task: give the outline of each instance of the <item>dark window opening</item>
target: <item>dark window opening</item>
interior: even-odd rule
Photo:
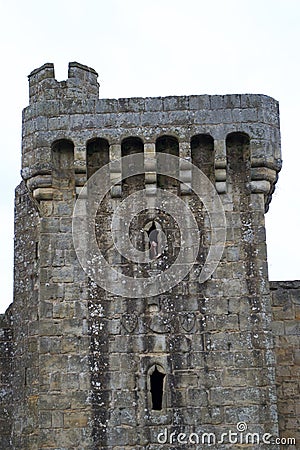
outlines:
[[[168,162],[168,167],[161,167],[158,162],[158,171],[162,173],[157,174],[157,183],[158,187],[163,189],[172,188],[177,188],[179,184],[178,182],[179,172],[179,164],[178,159],[174,158],[174,159]],[[175,137],[166,135],[158,138],[156,142],[156,153],[165,153],[174,156],[179,157],[179,145],[178,141]]]
[[[211,182],[215,183],[215,174],[214,168],[215,162],[214,141],[211,135],[205,134],[200,134],[192,137],[191,142],[191,149],[192,163],[197,167],[209,178]]]
[[[99,169],[105,165],[109,163],[109,142],[105,139],[99,138],[95,138],[87,143],[87,177],[89,178]]]
[[[237,173],[239,177],[243,177],[247,180],[247,172],[251,173],[250,172],[251,165],[250,160],[250,139],[248,135],[244,133],[240,132],[234,132],[227,135],[226,140],[227,164],[229,168],[229,174],[233,173]],[[249,179],[249,173],[248,176]]]
[[[250,140],[247,134],[239,132],[229,133],[226,139],[227,167],[228,179],[228,183],[232,185],[233,193],[238,198],[243,193],[249,193],[247,186],[251,179],[251,171],[250,148]]]
[[[144,230],[146,233],[147,237],[145,240],[144,249],[149,251],[149,256],[151,260],[159,258],[167,248],[167,240],[166,236],[161,227],[160,223],[155,220],[149,222],[144,226]]]
[[[158,255],[158,231],[156,227],[154,220],[149,230],[147,232],[149,240],[150,254],[150,258],[153,259],[157,257]]]
[[[162,410],[163,390],[163,383],[165,375],[157,370],[157,368],[155,365],[155,369],[150,376],[150,387],[152,402],[152,409],[155,410]]]
[[[122,159],[122,190],[125,197],[139,190],[143,190],[145,185],[144,164],[144,143],[140,138],[136,137],[128,137],[123,140],[121,146],[121,154],[122,158],[127,156],[131,156],[135,155],[135,159]],[[130,175],[137,172],[141,172],[137,175]]]
[[[73,196],[72,191],[75,187],[74,162],[74,145],[71,141],[62,139],[57,141],[52,144],[52,164],[53,166],[52,175],[53,187],[60,189],[67,189]]]

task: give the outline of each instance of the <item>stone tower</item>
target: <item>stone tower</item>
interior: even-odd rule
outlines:
[[[56,82],[53,64],[46,64],[29,74],[29,105],[23,112],[22,157],[22,182],[16,191],[15,296],[7,321],[14,317],[7,330],[13,330],[13,338],[7,336],[7,343],[13,348],[7,394],[6,418],[12,429],[4,435],[5,449],[156,449],[203,448],[202,443],[212,443],[214,448],[231,449],[236,432],[241,444],[246,444],[246,433],[279,435],[270,295],[267,266],[264,215],[268,208],[281,165],[278,102],[264,95],[191,96],[156,98],[98,99],[97,72],[78,63],[70,63],[67,81]],[[98,245],[107,262],[118,273],[146,284],[135,293],[122,291],[119,277],[109,280],[111,286],[120,287],[120,295],[100,285],[84,271],[75,251],[72,231],[74,207],[84,185],[105,166],[110,168],[98,182],[110,186],[95,214],[95,234]],[[117,251],[112,238],[111,225],[113,215],[125,200],[145,189],[145,206],[130,223],[129,234],[134,247],[150,255],[146,262],[134,262]],[[225,246],[212,274],[202,283],[198,279],[213,243],[223,239],[210,228],[219,215],[214,209],[212,215],[194,189],[198,182],[197,168],[201,170],[213,186],[226,220]],[[176,262],[182,242],[187,242],[185,261],[193,260],[189,273],[166,290],[150,296],[146,287],[149,277],[158,277]],[[198,249],[189,244],[190,229],[180,227],[172,215],[157,200],[159,190],[171,194],[186,216],[184,207],[191,211],[198,229]],[[123,157],[140,157],[141,173],[133,173]],[[260,449],[271,447],[254,436],[248,436],[249,448]],[[169,167],[163,167],[164,154],[173,156]]]

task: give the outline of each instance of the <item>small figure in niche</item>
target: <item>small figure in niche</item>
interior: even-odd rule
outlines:
[[[149,238],[150,246],[150,258],[153,259],[154,259],[160,256],[160,255],[158,252],[158,236],[159,232],[156,227],[154,220],[149,230],[147,232]]]

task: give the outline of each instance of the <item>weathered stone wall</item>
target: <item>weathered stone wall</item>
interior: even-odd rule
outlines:
[[[286,281],[284,282],[271,282],[272,306],[273,321],[272,326],[275,341],[276,361],[276,378],[278,402],[279,428],[282,436],[288,438],[295,438],[299,446],[300,438],[300,333],[300,281]]]
[[[61,143],[53,151],[52,192],[42,193],[38,198],[40,221],[40,250],[39,254],[40,274],[39,297],[39,334],[38,338],[39,354],[39,437],[38,448],[88,448],[90,443],[89,419],[90,415],[90,380],[89,357],[90,341],[88,333],[88,316],[87,309],[86,276],[77,261],[72,242],[72,214],[75,198],[75,190],[73,160],[73,147],[68,143]]]
[[[281,165],[278,103],[269,97],[258,95],[197,96],[160,98],[98,99],[97,75],[94,69],[71,62],[68,81],[56,82],[52,64],[47,64],[29,74],[30,104],[23,113],[22,168],[23,181],[16,195],[16,245],[14,319],[14,396],[17,407],[13,422],[13,445],[18,449],[156,449],[158,433],[166,429],[168,433],[214,433],[218,439],[223,432],[236,431],[237,422],[246,422],[249,432],[278,434],[277,404],[270,293],[267,270],[264,213],[268,207]],[[191,273],[171,290],[155,297],[147,297],[147,292],[141,292],[139,298],[127,298],[111,294],[90,281],[77,260],[72,240],[72,216],[76,197],[89,176],[109,161],[141,151],[148,159],[145,175],[128,178],[111,189],[98,211],[96,225],[98,243],[107,258],[121,273],[136,277],[159,272],[175,261],[180,243],[178,226],[167,214],[144,211],[134,222],[130,231],[136,246],[142,249],[144,244],[140,231],[155,219],[167,237],[167,249],[160,259],[147,265],[135,264],[118,255],[112,246],[111,227],[112,214],[126,196],[144,187],[153,194],[159,185],[177,195],[194,213],[201,235],[200,247]],[[208,251],[211,238],[209,217],[202,203],[189,188],[195,181],[183,163],[177,170],[185,173],[186,184],[172,181],[155,174],[155,157],[158,152],[171,153],[194,163],[210,178],[220,196],[227,220],[227,236],[224,254],[213,276],[203,284],[199,284],[198,277]],[[150,381],[156,367],[163,376],[162,408],[154,409]],[[126,168],[116,164],[110,175],[114,180],[122,177]],[[252,449],[270,448],[261,443],[251,445]],[[232,444],[222,444],[217,448],[232,448]],[[163,448],[175,448],[170,442]]]
[[[11,311],[11,307],[9,307],[5,314],[0,314],[0,439],[0,449],[11,449],[11,429],[13,420],[12,419],[12,375],[13,377],[12,366],[13,338],[12,334]]]
[[[39,232],[39,218],[37,210],[24,182],[16,188],[15,199],[15,231],[14,276],[14,301],[11,308],[12,316],[13,342],[12,383],[13,420],[12,435],[12,447],[17,449],[26,448],[33,448],[37,445],[38,427],[39,420],[38,415],[39,375],[38,361],[39,357],[38,348],[39,291],[39,262],[38,258]]]
[[[102,448],[112,448],[124,445],[128,448],[141,449],[157,442],[158,433],[166,429],[168,436],[182,432],[189,434],[195,432],[199,435],[206,432],[214,433],[219,437],[229,429],[235,430],[238,421],[245,421],[253,432],[270,432],[278,436],[277,425],[275,379],[270,304],[267,279],[264,219],[264,197],[250,192],[247,188],[251,176],[247,143],[238,139],[227,143],[228,187],[222,198],[227,218],[227,240],[224,255],[213,277],[201,286],[197,279],[209,237],[208,217],[199,201],[187,195],[183,198],[195,212],[201,228],[203,243],[193,270],[178,286],[160,296],[136,299],[116,298],[107,293],[95,289],[92,293],[90,305],[93,317],[92,334],[94,397],[95,443]],[[164,404],[162,410],[157,411],[152,408],[149,381],[151,370],[156,364],[165,375]],[[170,220],[161,213],[156,218],[169,238],[167,251],[163,256],[168,264],[178,243],[174,226]],[[122,271],[137,273],[142,268],[125,261],[119,262]],[[144,214],[135,226],[136,233],[151,219],[151,215]],[[111,223],[110,213],[106,213],[105,217],[101,216],[103,223]],[[173,448],[168,439],[167,448]],[[155,269],[144,266],[145,271]],[[257,448],[264,448],[261,443]],[[103,231],[103,225],[98,227]]]

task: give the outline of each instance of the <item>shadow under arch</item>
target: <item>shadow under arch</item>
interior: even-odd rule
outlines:
[[[158,170],[164,173],[164,175],[158,174],[157,179],[157,183],[158,187],[163,189],[172,188],[178,188],[179,184],[178,180],[173,177],[179,177],[179,160],[175,160],[167,167],[159,167],[158,165]],[[156,139],[156,153],[164,153],[179,157],[179,143],[177,138],[173,136],[169,135],[163,135]]]
[[[144,189],[145,183],[145,175],[143,174],[136,175],[131,177],[127,177],[126,173],[130,172],[131,168],[127,167],[128,161],[122,159],[122,192],[125,197],[138,190]],[[132,155],[139,154],[142,160],[140,166],[144,168],[144,144],[141,138],[132,136],[124,138],[121,143],[121,158]]]
[[[74,156],[74,144],[71,140],[67,139],[60,139],[53,142],[51,146],[52,168],[52,178],[53,186],[60,189],[65,188],[75,188]]]
[[[98,170],[105,165],[109,163],[109,143],[107,139],[101,138],[93,138],[87,142],[86,147],[86,158],[87,174],[87,178],[89,178]]]
[[[212,136],[208,134],[198,134],[191,137],[191,153],[192,163],[202,171],[210,180],[213,184],[215,181],[215,161],[214,140]]]
[[[249,183],[251,178],[251,170],[250,147],[250,139],[249,135],[243,132],[232,132],[227,135],[226,140],[226,150],[227,166],[228,176],[227,176],[229,187],[231,186],[232,190],[236,191],[237,187],[240,192],[247,192],[247,183]]]

